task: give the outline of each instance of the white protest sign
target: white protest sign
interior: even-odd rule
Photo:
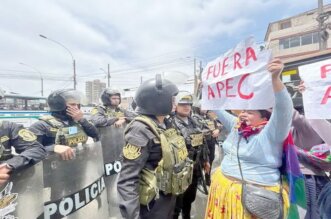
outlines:
[[[203,86],[202,93],[202,108],[211,110],[226,109],[266,109],[272,107],[274,104],[274,96],[271,81],[271,76],[266,67],[271,59],[271,52],[268,50],[260,50],[260,48],[255,42],[253,37],[250,37],[239,43],[235,48],[230,50],[226,53],[213,61],[208,63],[202,74],[202,82]]]
[[[306,118],[313,119],[331,119],[331,59],[322,61],[311,64],[305,65],[299,67],[299,73],[301,78],[305,83],[306,89],[303,93],[303,99],[305,114]]]

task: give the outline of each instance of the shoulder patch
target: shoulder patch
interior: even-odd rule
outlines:
[[[0,142],[3,143],[9,140],[9,137],[7,136],[3,136],[0,138]]]
[[[129,144],[126,144],[123,148],[123,155],[126,159],[133,160],[138,159],[136,158],[140,157],[141,153],[141,147],[136,146],[128,143]]]
[[[39,119],[45,121],[49,120],[54,119],[54,117],[50,115],[44,115],[40,117],[39,118]]]
[[[36,140],[37,139],[36,135],[32,132],[26,129],[21,129],[18,133],[19,136],[25,141],[31,142]]]
[[[91,115],[94,115],[98,113],[98,109],[97,108],[93,108],[91,111]]]
[[[59,130],[57,128],[51,127],[50,127],[49,131],[52,132],[57,132]]]

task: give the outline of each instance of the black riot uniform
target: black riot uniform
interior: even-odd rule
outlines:
[[[41,144],[45,146],[47,151],[54,152],[54,146],[57,144],[69,146],[75,146],[79,143],[85,143],[87,140],[87,135],[98,141],[98,132],[95,126],[84,118],[77,122],[67,115],[66,108],[66,101],[70,99],[78,99],[80,102],[79,94],[74,90],[59,90],[50,94],[48,98],[48,104],[50,108],[51,115],[41,117],[39,121],[31,125],[29,129],[37,135],[37,139]]]
[[[209,158],[208,156],[209,152],[200,124],[191,116],[185,117],[187,118],[182,118],[176,113],[173,117],[172,121],[175,126],[180,132],[185,139],[186,145],[188,150],[189,156],[194,162],[194,167],[192,183],[189,187],[184,194],[177,197],[176,206],[174,214],[174,219],[179,217],[181,211],[182,213],[182,218],[186,219],[190,218],[191,204],[195,201],[198,185],[198,181],[204,177],[203,169],[205,163],[209,162]],[[192,95],[185,91],[181,92],[177,95],[177,104],[186,104],[193,105],[193,99]]]
[[[209,158],[210,168],[212,168],[212,164],[214,160],[215,156],[215,147],[218,141],[216,136],[216,138],[212,136],[214,130],[218,129],[221,133],[222,127],[221,123],[215,118],[212,118],[207,112],[205,113],[201,113],[201,107],[200,103],[195,103],[193,106],[193,112],[192,116],[198,123],[200,125],[200,129],[203,131],[206,142],[208,146],[209,154]],[[210,174],[206,172],[206,180],[208,185],[210,185]]]
[[[123,159],[122,168],[118,180],[119,204],[122,216],[127,219],[145,218],[156,219],[163,219],[172,218],[176,199],[174,193],[183,193],[191,181],[191,176],[188,178],[187,185],[174,192],[166,192],[168,187],[172,183],[162,179],[165,175],[159,177],[157,171],[161,163],[166,164],[163,141],[158,135],[169,130],[176,132],[175,129],[169,129],[172,125],[166,122],[161,123],[157,120],[157,116],[164,116],[170,114],[172,107],[172,98],[178,91],[177,87],[172,83],[157,76],[156,79],[152,79],[145,82],[141,85],[136,93],[135,100],[137,107],[136,111],[139,115],[128,126],[125,132],[125,140],[126,144],[123,149]],[[182,158],[189,163],[182,162],[189,167],[191,162],[191,169],[183,174],[184,176],[192,175],[192,162],[187,157],[187,152],[183,139]],[[183,172],[180,165],[169,168],[173,171],[178,167],[178,173]],[[183,177],[181,176],[177,178],[180,181]],[[153,124],[154,128],[147,124]],[[170,175],[175,176],[171,171]],[[183,138],[179,134],[178,138]],[[180,182],[181,185],[186,182]],[[176,184],[174,180],[172,184]]]
[[[126,122],[128,123],[137,115],[134,113],[124,109],[117,106],[112,105],[111,99],[109,99],[113,96],[117,96],[121,99],[121,95],[119,91],[107,88],[102,92],[101,97],[101,98],[103,105],[98,106],[92,110],[90,119],[93,124],[97,127],[111,126],[112,125],[121,117],[125,117]]]
[[[21,125],[12,122],[6,121],[0,121],[0,162],[8,164],[10,168],[14,171],[18,170],[29,165],[32,165],[44,159],[46,155],[46,152],[42,145],[36,140],[36,136],[30,131],[26,129]],[[18,155],[11,155],[11,147],[13,146]]]

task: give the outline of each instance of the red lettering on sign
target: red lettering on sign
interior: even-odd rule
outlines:
[[[237,65],[240,70],[242,67],[240,63],[239,62],[239,61],[241,57],[240,52],[239,54],[238,52],[234,54],[234,69],[235,71],[237,67]]]
[[[249,47],[246,49],[246,56],[245,65],[247,66],[249,63],[249,59],[253,59],[255,61],[257,60],[255,52],[253,48]]]
[[[233,82],[233,78],[229,78],[231,79],[227,79],[226,82],[226,97],[236,97],[236,95],[234,94],[229,94],[229,92],[228,91],[233,88],[233,86],[229,84],[232,80]]]
[[[221,82],[217,82],[216,85],[218,93],[219,98],[221,98],[221,91],[223,90],[224,86],[225,85]]]
[[[218,70],[216,74],[216,65],[214,65],[214,75],[213,73],[214,78],[218,77],[220,73],[221,69],[221,64],[222,63],[218,62]]]
[[[209,66],[207,74],[207,78],[205,79],[208,79],[210,74],[214,73],[213,72],[212,68],[214,68],[213,64],[212,66]]]
[[[326,104],[329,98],[331,98],[331,86],[329,86],[326,91],[321,103],[322,104]]]
[[[222,75],[226,75],[227,73],[226,71],[225,73],[225,68],[228,67],[228,64],[225,63],[228,61],[228,57],[226,57],[225,59],[224,57],[222,68]]]
[[[239,81],[238,86],[238,93],[240,97],[240,98],[245,99],[247,100],[252,98],[254,95],[254,94],[252,91],[250,94],[246,95],[241,92],[241,88],[244,81],[249,75],[250,74],[246,74],[242,76]]]
[[[243,57],[244,55],[237,52],[236,52],[232,55],[234,56],[224,57],[218,60],[215,64],[208,66],[207,74],[206,79],[207,81],[211,75],[214,79],[220,76],[224,76],[233,71],[235,71],[238,69],[242,69],[244,64],[245,64],[245,66],[249,65],[251,61],[257,61],[257,57],[255,52],[253,48],[249,47],[245,49],[245,58]],[[231,65],[230,64],[231,68],[233,65],[233,69],[229,69],[229,62]],[[239,62],[241,61],[242,63]]]
[[[330,67],[331,67],[331,64],[329,64],[321,66],[321,76],[322,80],[324,78],[326,78],[326,74],[331,72],[331,68],[327,68]]]
[[[215,98],[215,95],[211,87],[210,86],[209,84],[208,87],[208,99]]]
[[[225,80],[225,82],[220,81],[215,84],[216,90],[212,90],[214,89],[209,85],[208,86],[208,99],[212,99],[216,98],[215,93],[217,89],[218,98],[221,98],[222,96],[222,92],[226,91],[225,92],[225,97],[230,98],[236,98],[237,96],[236,92],[238,93],[240,98],[246,100],[252,99],[254,95],[254,92],[252,92],[248,94],[244,94],[242,90],[242,87],[245,80],[249,75],[250,74],[246,74],[241,76],[237,85],[234,85],[233,82],[234,79],[232,78]],[[232,89],[236,93],[230,93]]]

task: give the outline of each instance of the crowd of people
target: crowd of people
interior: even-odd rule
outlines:
[[[141,84],[135,95],[133,106],[134,113],[120,108],[121,92],[111,89],[105,89],[101,96],[102,104],[94,109],[87,121],[80,109],[81,97],[76,90],[59,90],[49,94],[48,101],[50,115],[42,117],[27,129],[12,122],[0,121],[1,160],[0,169],[0,184],[5,184],[13,172],[32,165],[44,159],[47,154],[58,154],[64,162],[75,158],[75,146],[81,143],[86,143],[89,137],[98,142],[101,136],[97,128],[111,126],[116,128],[125,127],[123,133],[124,143],[118,156],[122,167],[116,184],[118,192],[118,204],[122,217],[127,219],[150,218],[192,218],[191,209],[199,187],[203,193],[208,194],[207,205],[205,212],[205,219],[242,218],[246,219],[257,218],[289,218],[324,219],[331,218],[331,185],[330,180],[331,160],[323,160],[323,165],[312,161],[312,154],[323,146],[324,153],[330,155],[331,137],[331,123],[326,120],[308,120],[293,107],[291,98],[280,78],[284,64],[278,59],[273,59],[267,67],[271,77],[275,104],[271,109],[229,111],[223,110],[211,111],[203,110],[198,99],[188,92],[179,90],[175,84],[159,75]],[[220,134],[227,131],[228,135],[222,144],[223,158],[220,166],[212,166]],[[305,92],[305,84],[301,83],[299,92]],[[11,155],[11,147],[15,148],[17,155]],[[112,150],[105,145],[102,149]],[[317,154],[313,159],[320,160]]]

